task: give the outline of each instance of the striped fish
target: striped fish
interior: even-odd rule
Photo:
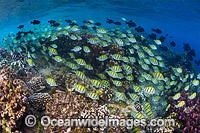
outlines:
[[[133,81],[134,79],[133,75],[129,75],[125,77],[128,81]]]
[[[77,64],[82,65],[80,66],[85,66],[86,64],[85,60],[84,60],[80,58],[75,60]]]
[[[83,67],[88,70],[93,70],[93,67],[89,64],[87,64]]]
[[[72,49],[71,50],[71,51],[78,52],[82,49],[80,46],[76,46]]]
[[[162,73],[158,72],[154,72],[153,75],[157,80],[164,80],[164,77]]]
[[[147,109],[145,109],[145,113],[146,115],[149,119],[153,119],[154,115],[153,117],[153,113],[151,109],[149,108]]]
[[[76,70],[80,67],[79,66],[71,62],[66,62],[66,65],[71,68],[71,69]]]
[[[54,79],[52,78],[47,78],[46,81],[50,86],[57,86],[57,85]]]
[[[176,100],[180,98],[182,96],[180,95],[182,94],[178,93],[172,97],[175,101]]]
[[[110,85],[110,82],[107,80],[102,80],[102,84],[107,87],[111,86]]]
[[[194,93],[187,97],[191,100],[194,99],[196,96],[196,92]]]
[[[68,53],[71,59],[72,57],[72,59],[75,58],[74,54],[72,53]]]
[[[120,66],[111,66],[113,67],[109,67],[112,71],[119,72],[123,71],[122,70]]]
[[[122,60],[123,62],[128,63],[129,61],[128,57],[124,56],[123,55]]]
[[[104,87],[103,86],[103,85],[100,81],[95,79],[91,79],[90,82],[91,80],[92,85],[98,88]]]
[[[127,74],[131,74],[132,73],[132,69],[129,65],[123,64],[123,68],[126,70]]]
[[[101,73],[96,74],[102,79],[107,79],[105,75]]]
[[[139,49],[140,48],[138,44],[134,44],[133,47],[135,49]]]
[[[149,94],[155,94],[155,88],[148,86],[150,87],[146,87],[142,90],[145,90],[143,91]]]
[[[167,112],[171,106],[171,104],[168,104],[168,105],[165,110]]]
[[[139,96],[137,94],[133,93],[128,93],[129,97],[133,100],[135,101],[139,101]]]
[[[105,34],[106,33],[106,29],[102,28],[98,28],[97,31],[97,33]]]
[[[152,63],[148,60],[150,59],[144,59],[144,62],[149,65]]]
[[[136,58],[134,57],[129,57],[130,62],[135,63],[136,62]]]
[[[156,45],[152,44],[150,45],[149,45],[151,49],[156,50],[157,50],[157,49]]]
[[[56,56],[52,58],[57,62],[62,62],[62,58],[60,56]]]
[[[58,55],[57,50],[54,48],[49,47],[49,53],[50,57],[52,55]]]
[[[133,111],[132,113],[135,118],[136,116],[136,119],[145,119],[146,117],[141,113]]]
[[[143,52],[139,51],[138,53],[138,57],[141,58],[145,58],[145,54]]]
[[[107,55],[102,55],[97,58],[95,58],[99,61],[104,61],[108,59]]]
[[[145,64],[142,64],[141,67],[145,70],[149,70],[150,68],[149,69],[149,65]]]
[[[135,91],[136,92],[140,93],[142,90],[140,86],[134,85],[133,84],[133,88]]]
[[[115,54],[111,55],[112,58],[116,60],[121,60],[122,58],[123,57],[119,54]]]
[[[137,42],[135,38],[133,37],[131,37],[127,39],[131,42],[129,43],[136,43]]]
[[[115,92],[116,101],[125,101],[127,99],[124,93],[119,92]]]
[[[185,105],[185,101],[180,101],[176,106],[175,104],[175,108],[179,108],[184,106]]]
[[[158,62],[155,58],[151,57],[150,60],[150,62],[154,65],[158,65]]]
[[[87,92],[87,96],[92,99],[95,100],[99,100],[99,95],[97,93],[91,92]]]
[[[121,87],[122,86],[122,82],[118,80],[112,80],[113,84],[117,87]]]
[[[118,78],[118,74],[114,71],[106,71],[106,72],[110,77],[114,78]]]
[[[77,76],[82,79],[85,79],[86,77],[84,73],[80,71],[76,70],[77,71],[74,71],[76,75]]]
[[[117,45],[122,46],[124,45],[123,40],[119,38],[116,38],[114,39]]]
[[[129,50],[130,54],[134,54],[134,49],[132,48],[130,49]]]
[[[158,80],[156,78],[152,78],[152,82],[155,84],[158,84]]]
[[[32,60],[33,59],[28,59],[26,60],[30,67],[31,65],[31,68],[34,64]]]
[[[89,53],[90,52],[90,48],[88,46],[84,46],[83,48],[84,52]]]
[[[74,90],[80,93],[85,93],[86,92],[86,88],[82,85],[76,84],[78,85],[74,85],[73,88]]]
[[[151,108],[151,106],[149,102],[145,102],[145,100],[142,104],[145,110],[146,109]]]
[[[118,78],[121,79],[125,78],[124,77],[123,73],[116,73],[118,74]]]

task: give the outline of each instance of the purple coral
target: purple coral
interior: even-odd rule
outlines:
[[[12,132],[18,130],[19,127],[22,123],[22,119],[26,111],[26,106],[24,106],[23,100],[25,97],[25,95],[23,95],[22,88],[21,83],[20,85],[20,80],[16,79],[16,74],[10,69],[4,65],[3,65],[1,70],[0,73],[0,118],[1,122],[0,126],[0,130],[4,132]]]
[[[180,125],[183,130],[181,131],[184,133],[189,132],[193,132],[195,133],[200,132],[200,97],[197,95],[194,99],[190,99],[187,97],[191,95],[191,93],[186,93],[185,91],[181,92],[181,96],[178,100],[174,100],[171,98],[169,98],[169,103],[170,101],[171,106],[169,110],[170,113],[176,112],[175,113],[179,114],[174,118],[180,122]],[[185,105],[183,107],[177,108],[174,106],[177,105],[179,101],[185,101]],[[175,131],[180,131],[180,129],[175,129]]]

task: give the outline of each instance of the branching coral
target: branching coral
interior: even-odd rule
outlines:
[[[3,66],[0,72],[0,110],[1,116],[0,114],[1,126],[1,130],[4,132],[9,132],[18,130],[18,128],[20,125],[22,121],[22,118],[26,111],[26,107],[23,102],[26,97],[23,93],[22,91],[22,87],[19,83],[16,78],[16,74],[10,69],[4,65]]]
[[[184,132],[199,132],[200,130],[200,113],[199,115],[200,109],[200,97],[198,96],[197,95],[194,99],[190,99],[187,97],[191,95],[191,93],[182,92],[181,95],[181,97],[177,100],[173,100],[170,98],[169,97],[169,101],[171,104],[171,108],[170,106],[169,112],[171,113],[176,112],[174,113],[178,114],[171,118],[177,119],[175,120],[179,121],[183,133]],[[185,105],[179,108],[176,108],[175,105],[176,105],[181,101],[185,101]],[[175,131],[179,131],[181,129],[176,129]]]
[[[122,115],[116,114],[111,115],[109,111],[105,105],[100,105],[96,102],[81,95],[78,95],[74,92],[68,92],[66,93],[62,92],[58,92],[54,94],[53,95],[53,102],[46,105],[46,115],[50,116],[50,118],[63,119],[71,118],[75,119],[86,118],[97,118],[95,117],[101,118],[105,118],[105,116],[111,117],[112,116],[116,118],[121,118]],[[45,129],[47,132],[60,131],[77,132],[75,131],[92,132],[102,132],[102,130],[115,131],[123,131],[126,129],[122,127],[116,128],[112,127],[106,128],[108,127],[103,128],[93,127],[82,127],[80,131],[80,127],[54,127],[50,126]]]

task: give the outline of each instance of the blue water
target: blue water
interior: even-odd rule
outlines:
[[[191,47],[195,49],[197,54],[196,58],[200,59],[199,39],[200,37],[200,0],[130,0],[126,1],[122,0],[83,0],[42,0],[0,0],[0,23],[1,21],[0,30],[0,39],[11,31],[16,32],[18,31],[17,27],[22,24],[27,28],[31,26],[30,21],[34,19],[38,19],[43,23],[47,23],[48,20],[53,19],[57,20],[61,18],[64,22],[64,19],[75,19],[80,22],[83,20],[93,19],[102,23],[104,27],[108,27],[112,26],[105,23],[107,17],[122,22],[121,18],[124,17],[128,20],[132,19],[137,25],[141,25],[147,33],[152,33],[150,28],[159,28],[163,31],[163,35],[168,34],[174,38],[170,39],[169,36],[163,45],[169,46],[169,42],[173,40],[177,44],[175,48],[171,48],[178,52],[183,52],[183,43],[189,43]]]

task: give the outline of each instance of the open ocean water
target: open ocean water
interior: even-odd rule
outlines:
[[[109,132],[164,131],[200,133],[200,101],[199,94],[200,90],[199,85],[200,73],[200,50],[199,46],[200,30],[200,0],[194,0],[85,0],[0,0],[0,26],[1,68],[0,77],[8,77],[0,79],[2,89],[0,94],[1,100],[1,104],[0,112],[10,112],[1,114],[0,131],[5,132],[17,131],[28,132],[52,132],[56,131],[81,132]],[[103,110],[104,115],[114,115],[118,118],[127,118],[132,117],[140,119],[145,118],[149,119],[161,117],[175,119],[176,127],[167,126],[148,128],[143,128],[136,126],[131,130],[120,128],[104,128],[99,129],[89,128],[63,128],[51,126],[44,130],[39,121],[33,128],[27,127],[25,121],[28,114],[33,114],[38,119],[42,118],[42,113],[56,119],[72,117],[81,118],[73,112],[78,112],[86,117],[92,115],[91,109]],[[11,95],[8,91],[3,91],[8,79],[13,85],[16,78],[22,80],[10,88],[17,91]],[[8,96],[18,97],[20,102],[16,102],[16,109],[13,104],[13,99]],[[51,20],[60,25],[56,26],[50,25],[49,20]],[[9,69],[8,73],[16,73],[15,77],[4,74]],[[137,26],[128,27],[132,20]],[[135,29],[141,26],[144,31],[139,32]],[[153,44],[157,47],[157,51],[149,45]],[[23,86],[20,91],[16,89],[18,85]],[[162,31],[162,33],[157,33],[151,29]],[[78,106],[84,103],[87,103],[86,107]],[[15,119],[14,114],[22,114]],[[151,38],[152,32],[157,38]],[[132,32],[126,31],[132,27]],[[106,35],[112,38],[110,42]],[[86,115],[82,112],[91,112]],[[23,90],[24,85],[28,88]],[[164,37],[163,42],[160,38]],[[54,104],[48,104],[53,101]],[[35,20],[39,21],[34,23]],[[97,21],[100,25],[96,24]]]

